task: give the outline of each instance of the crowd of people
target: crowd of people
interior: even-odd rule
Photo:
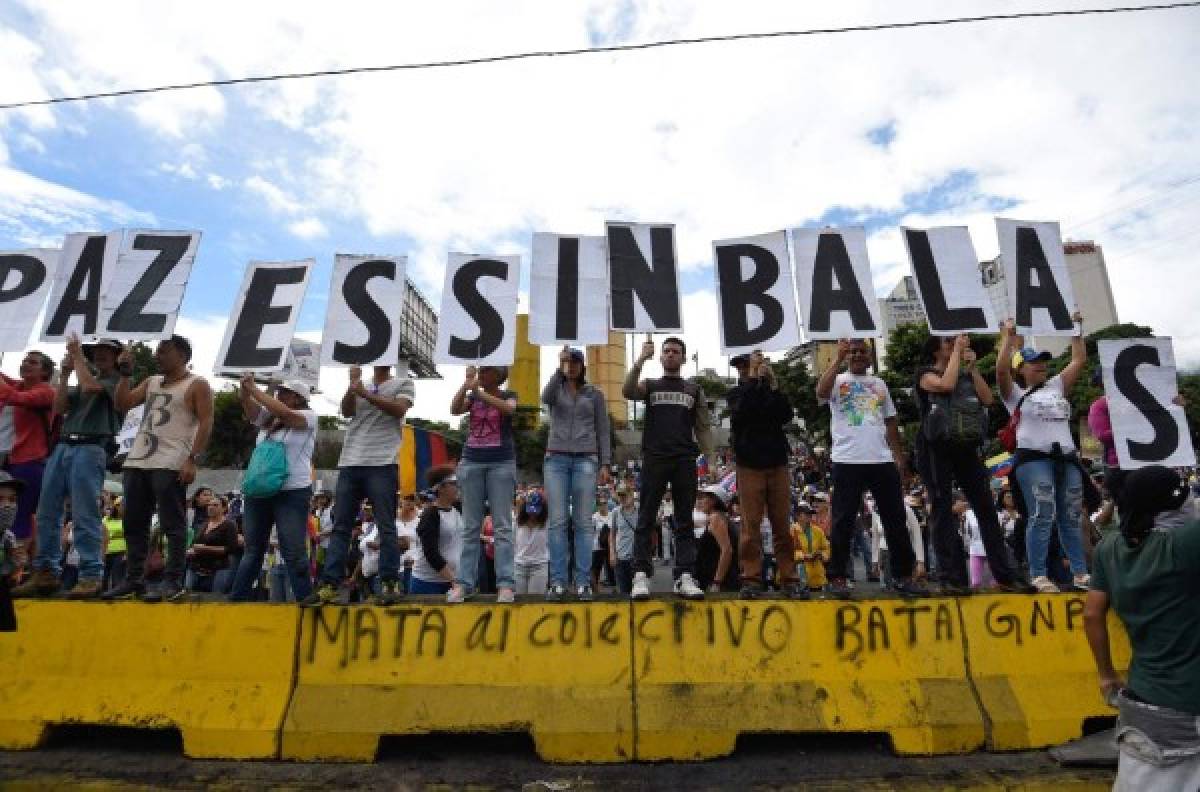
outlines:
[[[1200,534],[1195,473],[1153,466],[1130,472],[1118,468],[1106,399],[1094,403],[1087,418],[1105,450],[1099,467],[1082,460],[1071,432],[1070,391],[1086,367],[1082,335],[1072,338],[1070,362],[1052,374],[1049,353],[1025,345],[1008,322],[1001,331],[994,389],[983,377],[967,338],[930,337],[912,390],[922,419],[910,450],[902,442],[888,385],[870,370],[870,350],[863,340],[845,340],[814,389],[831,414],[829,455],[794,446],[786,432],[794,413],[769,360],[759,352],[733,357],[739,381],[726,395],[732,432],[728,448],[714,449],[706,394],[679,372],[688,352],[682,339],[669,337],[657,348],[662,377],[641,377],[656,345],[644,343],[623,384],[624,397],[644,404],[640,456],[625,469],[614,466],[604,392],[588,382],[583,351],[565,346],[541,394],[550,428],[540,480],[518,481],[513,423],[518,401],[503,366],[470,367],[449,408],[469,427],[460,461],[428,470],[423,491],[399,493],[396,461],[406,414],[416,400],[412,379],[388,366],[353,370],[339,410],[348,421],[333,493],[315,490],[312,460],[318,422],[307,384],[289,379],[266,390],[247,374],[237,386],[244,417],[259,433],[239,491],[218,493],[196,481],[213,426],[213,392],[190,368],[191,344],[178,334],[157,344],[156,373],[134,384],[131,351],[115,340],[69,341],[60,366],[37,350],[23,356],[18,378],[0,376],[0,596],[84,599],[172,601],[195,595],[304,604],[393,603],[405,596],[437,596],[456,604],[486,592],[509,604],[519,596],[587,601],[604,592],[646,600],[658,565],[669,566],[674,594],[689,600],[724,591],[751,599],[771,590],[786,598],[850,597],[858,578],[904,596],[963,595],[981,589],[1015,592],[1088,591],[1085,621],[1104,690],[1137,732],[1121,743],[1128,778],[1170,767],[1194,783],[1200,742],[1181,725],[1200,714]],[[1013,452],[1011,474],[997,479],[984,463],[989,411],[997,395],[1011,417],[998,440]],[[1130,634],[1135,656],[1127,685],[1113,671],[1104,613],[1114,608]],[[105,488],[124,414],[140,404],[144,415],[122,464],[120,495]],[[12,604],[0,602],[0,628],[11,627]],[[1163,763],[1164,749],[1192,759]]]

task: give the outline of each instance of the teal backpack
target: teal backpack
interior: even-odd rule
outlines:
[[[281,441],[272,439],[268,436],[255,447],[244,474],[241,487],[244,495],[251,498],[264,498],[273,496],[280,492],[288,476],[289,472],[285,446]]]

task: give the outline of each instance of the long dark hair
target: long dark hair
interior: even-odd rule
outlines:
[[[921,352],[921,359],[929,363],[935,363],[937,351],[939,350],[943,340],[942,336],[930,334],[925,340],[922,345]]]

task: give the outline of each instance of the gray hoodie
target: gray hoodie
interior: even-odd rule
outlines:
[[[549,407],[550,423],[547,451],[552,452],[598,454],[600,465],[609,465],[611,458],[610,431],[605,399],[603,393],[593,385],[585,384],[573,397],[567,389],[562,371],[555,371],[543,389],[541,401]]]

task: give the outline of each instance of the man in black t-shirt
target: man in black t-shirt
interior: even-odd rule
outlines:
[[[711,453],[710,420],[704,393],[697,384],[681,379],[680,370],[686,356],[686,346],[681,339],[670,337],[663,341],[660,360],[665,375],[658,379],[640,379],[642,365],[654,355],[654,341],[647,340],[625,380],[622,393],[626,399],[642,401],[646,404],[642,441],[643,463],[639,515],[635,533],[633,599],[648,599],[650,577],[653,573],[652,536],[659,507],[668,484],[672,493],[674,520],[675,565],[673,570],[676,594],[688,599],[702,599],[704,594],[695,579],[696,546],[692,518],[697,488],[696,458],[701,451]],[[710,459],[710,470],[716,466]]]

